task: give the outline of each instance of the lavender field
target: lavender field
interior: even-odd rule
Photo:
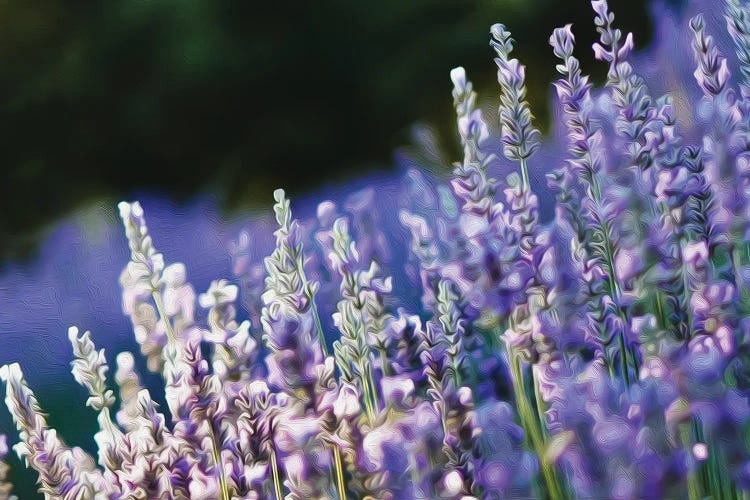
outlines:
[[[9,332],[0,360],[9,418],[0,424],[0,499],[22,497],[23,481],[37,481],[38,492],[51,499],[545,499],[750,499],[750,1],[698,0],[678,9],[654,3],[658,31],[654,46],[638,53],[633,35],[620,30],[606,0],[592,0],[592,19],[600,38],[592,50],[608,72],[602,85],[594,85],[575,55],[590,48],[575,45],[577,26],[561,25],[548,38],[557,61],[551,130],[541,134],[526,98],[526,68],[516,57],[510,26],[492,24],[488,40],[497,70],[498,98],[483,106],[464,68],[447,69],[462,157],[448,160],[427,127],[417,131],[418,147],[399,152],[399,174],[371,176],[291,202],[282,188],[268,194],[272,212],[224,222],[212,201],[200,200],[187,207],[148,198],[101,207],[60,226],[42,250],[42,265],[28,276],[13,268],[0,277],[0,294],[11,307],[0,312],[0,320]],[[66,413],[72,405],[88,406],[86,437],[65,435],[66,417],[44,412],[47,397]],[[49,381],[66,377],[70,382],[51,391]],[[19,472],[13,453],[35,474]]]

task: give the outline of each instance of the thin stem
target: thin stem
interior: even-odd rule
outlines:
[[[327,357],[329,354],[321,322],[316,303],[314,299],[314,295],[311,293],[307,295],[310,302],[315,325],[317,333],[324,357]],[[301,262],[298,266],[298,271],[303,284],[307,284],[307,279],[304,270],[304,266]]]
[[[409,469],[411,472],[410,476],[413,484],[415,493],[417,498],[425,498],[427,495],[421,496],[425,493],[421,491],[420,485],[419,474],[418,476],[419,467],[417,466],[415,453],[413,451],[409,451],[408,458]]]
[[[364,370],[360,370],[363,372],[361,378],[363,397],[363,401],[365,405],[365,409],[367,416],[368,420],[370,424],[374,424],[375,416],[372,405],[372,400],[370,395],[370,391],[368,379]]]
[[[161,296],[158,290],[152,290],[152,297],[155,303],[159,317],[164,323],[169,342],[172,344],[176,343],[176,336],[168,317],[165,312],[165,310]]]
[[[338,492],[339,500],[346,500],[346,490],[343,472],[341,453],[337,445],[333,445],[334,458],[335,464],[335,471],[337,483]]]
[[[376,412],[380,410],[379,398],[377,392],[377,386],[375,382],[374,371],[373,373],[372,364],[368,363],[366,368],[367,372],[368,382],[370,385],[370,391],[372,399],[372,405]]]
[[[512,381],[521,423],[526,432],[527,445],[535,452],[540,462],[541,470],[547,492],[552,500],[563,499],[565,496],[561,481],[554,465],[545,458],[546,445],[539,422],[525,392],[520,357],[511,351],[509,353],[511,360]]]
[[[661,328],[665,328],[669,326],[666,315],[664,305],[664,299],[662,291],[657,289],[655,293],[656,295],[655,300],[657,316],[659,319]]]
[[[209,431],[211,440],[213,457],[215,464],[218,469],[221,495],[221,500],[230,500],[230,497],[228,485],[223,467],[219,450],[216,443],[215,434],[211,428]]]
[[[104,406],[101,411],[104,416],[107,427],[107,429],[110,433],[113,439],[114,443],[116,439],[115,433],[115,429],[113,421],[111,420],[109,408]]]
[[[681,267],[683,282],[683,288],[684,300],[683,298],[684,309],[687,315],[687,336],[686,341],[691,340],[693,335],[693,318],[692,309],[690,305],[692,295],[692,291],[690,287],[689,275],[683,262]],[[683,255],[686,241],[682,240],[680,246],[680,254]]]
[[[388,362],[388,358],[385,350],[382,346],[378,347],[381,363],[381,370],[384,376],[389,376],[389,371],[390,373]]]
[[[735,283],[739,292],[739,302],[741,308],[747,305],[747,289],[742,284],[743,280],[741,275],[742,269],[742,257],[743,249],[735,245],[732,252],[732,262],[733,266]]]
[[[312,306],[312,311],[319,340],[323,353],[324,357],[328,357],[329,353],[322,327],[319,315],[316,304],[313,298],[311,298]]]
[[[271,458],[272,474],[276,499],[277,500],[282,500],[283,498],[282,492],[277,461],[275,450],[271,449]]]
[[[625,344],[624,334],[620,331],[618,335],[620,353],[621,373],[624,381],[627,387],[631,386],[630,385],[630,379],[628,367],[628,350]]]
[[[611,230],[610,224],[604,219],[601,223],[603,257],[607,268],[610,288],[609,292],[617,307],[618,314],[626,325],[629,324],[627,316],[620,308],[622,291],[615,273],[614,256],[613,244],[610,238]],[[599,183],[597,172],[590,171],[590,196],[596,208],[597,216],[601,212],[602,200],[602,189]],[[621,360],[625,373],[627,370],[627,360],[628,356],[623,347],[625,343],[622,332],[620,332]],[[605,357],[608,362],[610,375],[614,376],[614,370],[605,349]],[[633,357],[633,367],[636,373],[638,373],[637,358]],[[586,154],[588,155],[589,163],[593,165],[593,156],[590,150]],[[626,386],[630,386],[629,376],[625,375]]]
[[[659,285],[655,291],[655,299],[657,316],[660,322],[660,327],[664,329],[668,328],[671,326],[666,314],[664,303],[665,292]],[[653,188],[650,194],[652,195],[646,198],[650,211],[652,219],[666,215],[668,216],[667,209],[664,203],[654,203],[653,194]]]
[[[701,480],[694,467],[688,471],[687,480],[688,500],[701,500],[703,488],[701,486]],[[691,443],[692,440],[690,434],[690,424],[681,424],[679,432],[680,438],[688,453],[690,453]]]
[[[528,170],[527,163],[527,159],[522,157],[519,161],[522,179],[522,183],[521,187],[523,192],[527,192],[530,188],[530,183]]]
[[[536,378],[534,376],[532,370],[532,381],[534,389],[537,415],[542,434],[546,441],[548,435],[545,423],[545,411],[543,401],[539,389],[539,385]]]

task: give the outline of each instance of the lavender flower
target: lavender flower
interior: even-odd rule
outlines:
[[[124,436],[119,450],[123,459],[117,471],[117,479],[120,490],[124,496],[166,498],[168,494],[189,496],[189,479],[186,471],[180,471],[179,467],[172,467],[172,462],[177,462],[180,454],[187,450],[187,445],[178,450],[175,446],[179,443],[165,427],[165,417],[159,413],[147,390],[141,390],[137,396],[137,413],[130,431]]]
[[[740,62],[740,70],[742,74],[742,79],[739,83],[741,87],[743,96],[748,96],[748,85],[750,85],[750,15],[747,4],[739,0],[726,0],[726,12],[725,16],[727,24],[727,28],[734,42],[737,56]]]
[[[12,489],[12,485],[7,480],[7,475],[9,468],[4,459],[8,452],[7,439],[5,435],[0,435],[0,499],[5,500],[17,500],[16,495],[11,495]]]
[[[67,446],[47,422],[17,363],[0,368],[7,404],[19,432],[18,455],[39,474],[40,491],[50,498],[203,498],[553,498],[743,498],[750,492],[750,367],[750,117],[748,8],[742,0],[725,0],[727,26],[740,66],[733,76],[722,36],[711,37],[701,16],[679,22],[692,30],[696,69],[694,120],[685,117],[680,92],[655,98],[648,87],[655,75],[633,51],[633,36],[617,30],[606,0],[592,1],[599,38],[593,53],[609,66],[605,88],[596,90],[573,55],[575,40],[570,25],[556,29],[550,38],[560,77],[555,83],[566,144],[556,170],[547,175],[556,200],[536,196],[528,163],[542,144],[526,99],[524,67],[510,56],[514,45],[503,24],[491,27],[500,89],[500,137],[494,140],[463,67],[450,71],[462,157],[448,182],[410,167],[398,199],[376,185],[352,194],[341,203],[322,202],[315,218],[294,220],[282,190],[274,192],[277,228],[272,236],[259,222],[231,248],[240,287],[227,280],[213,281],[206,292],[196,296],[182,263],[167,265],[154,247],[139,203],[121,203],[120,210],[132,255],[121,277],[124,311],[149,368],[162,375],[167,408],[161,412],[129,352],[117,355],[117,398],[107,382],[108,363],[89,335],[70,328],[73,378],[88,392],[87,405],[97,412],[99,465],[81,449]],[[0,498],[11,498],[4,458],[8,447],[0,436]],[[519,169],[497,183],[500,150]],[[330,356],[327,349],[332,326],[339,331]],[[250,319],[241,322],[237,304],[245,306]],[[545,208],[554,208],[552,220],[541,218]],[[195,303],[206,311],[204,325]]]
[[[210,333],[205,335],[205,339],[214,344],[214,353],[212,361],[212,369],[219,377],[222,384],[228,389],[232,386],[241,387],[249,375],[256,358],[258,345],[250,334],[250,321],[244,321],[239,324],[235,321],[236,310],[234,305],[238,292],[238,286],[229,284],[225,279],[212,282],[207,293],[199,295],[199,302],[202,308],[209,308],[208,322],[210,329]],[[230,397],[236,393],[237,388],[228,393]]]
[[[456,195],[463,201],[466,211],[474,213],[479,216],[487,216],[492,205],[492,182],[487,177],[487,167],[492,158],[484,149],[484,143],[490,135],[480,109],[476,109],[476,94],[473,90],[471,82],[467,78],[464,68],[458,67],[451,70],[451,79],[454,85],[453,95],[457,118],[459,133],[464,150],[464,158],[462,163],[457,164],[452,182]]]
[[[292,397],[298,398],[303,405],[312,405],[315,381],[312,366],[322,363],[323,348],[316,330],[316,320],[311,299],[317,286],[304,280],[302,246],[298,239],[296,222],[292,221],[288,202],[282,190],[276,190],[275,197],[277,203],[274,207],[278,224],[276,251],[266,259],[267,276],[266,281],[266,291],[263,296],[264,307],[262,317],[265,334],[264,339],[272,352],[269,380],[276,386],[286,389]]]
[[[256,381],[249,384],[242,389],[235,403],[242,414],[237,422],[237,439],[234,444],[235,453],[240,459],[232,464],[231,477],[236,486],[233,494],[253,498],[262,498],[273,493],[278,498],[282,496],[277,459],[273,443],[273,439],[276,399],[264,382]]]
[[[161,274],[164,269],[164,256],[155,250],[145,222],[143,210],[138,202],[132,204],[121,202],[119,207],[131,252],[131,260],[121,275],[120,280],[123,290],[123,311],[131,317],[136,339],[140,344],[142,354],[148,357],[149,369],[159,372],[162,364],[161,352],[167,341],[167,336],[171,335],[157,311],[162,299],[159,293]],[[153,306],[149,302],[152,297],[157,305]]]
[[[690,21],[690,27],[695,36],[693,47],[699,64],[694,74],[697,81],[703,92],[708,96],[716,96],[722,94],[727,87],[728,81],[730,75],[726,59],[722,57],[714,43],[712,37],[705,34],[705,23],[702,16],[698,15]]]
[[[370,359],[370,352],[380,356],[380,375],[388,375],[390,371],[387,359],[391,339],[386,332],[386,327],[391,318],[385,313],[382,295],[391,291],[391,278],[375,278],[378,271],[377,264],[373,261],[367,271],[358,270],[359,256],[355,243],[351,240],[346,219],[340,218],[335,221],[333,227],[333,248],[329,256],[333,267],[341,277],[341,291],[342,299],[334,316],[334,321],[342,334],[341,340],[333,344],[341,373],[350,373],[352,369],[356,372],[357,380],[346,377],[347,382],[356,384],[358,389],[364,398],[363,404],[367,408],[368,416],[372,421],[380,410],[379,395],[373,363]]]
[[[429,386],[428,393],[434,401],[434,405],[440,416],[443,434],[443,449],[448,461],[447,473],[442,478],[444,491],[452,496],[476,494],[478,488],[474,483],[474,464],[472,458],[476,437],[481,431],[476,425],[473,407],[473,396],[470,388],[461,386],[461,346],[462,324],[455,307],[456,297],[448,282],[440,282],[438,297],[438,316],[434,322],[428,323],[427,329],[422,332],[421,356]]]
[[[316,466],[307,454],[300,451],[303,442],[310,451],[321,447],[321,424],[317,414],[321,409],[318,399],[318,387],[329,388],[330,371],[325,376],[324,365],[325,341],[313,296],[318,286],[306,280],[303,265],[302,243],[298,240],[297,222],[292,220],[289,205],[282,190],[277,190],[274,195],[277,202],[274,208],[279,228],[276,232],[277,242],[275,252],[265,260],[268,273],[263,301],[262,321],[265,333],[264,338],[272,353],[266,361],[269,368],[269,381],[288,395],[293,403],[283,410],[288,417],[280,428],[279,435],[297,445],[283,456],[286,475],[285,485],[289,488],[291,497],[300,499],[320,494],[327,485],[322,485],[321,469],[330,465],[325,457],[318,456],[324,462]]]
[[[60,440],[55,430],[49,428],[33,393],[27,386],[19,365],[15,364],[0,366],[0,378],[6,383],[6,404],[10,410],[20,435],[20,441],[14,448],[19,457],[26,461],[27,466],[33,467],[39,474],[40,493],[54,497],[75,499],[83,496],[105,498],[110,489],[100,472],[96,470],[93,459],[79,448],[69,448]]]
[[[500,117],[502,128],[503,152],[508,159],[521,162],[522,185],[524,190],[528,190],[529,182],[529,177],[525,162],[539,147],[539,132],[531,123],[533,117],[525,100],[526,92],[524,83],[525,75],[525,69],[518,60],[510,57],[510,53],[513,48],[513,42],[509,33],[502,24],[494,24],[491,29],[492,38],[490,43],[497,55],[495,61],[498,67],[498,80],[502,92],[500,106]]]
[[[228,500],[229,496],[220,447],[223,416],[219,410],[219,386],[215,377],[207,373],[207,363],[202,358],[199,343],[203,335],[194,322],[195,293],[186,280],[185,266],[177,263],[163,268],[163,258],[154,259],[155,252],[148,234],[140,205],[121,203],[120,210],[131,248],[131,260],[122,277],[125,298],[132,296],[135,306],[126,308],[126,312],[140,305],[148,311],[151,320],[158,318],[166,334],[166,343],[159,354],[163,361],[160,366],[165,382],[165,394],[175,425],[174,434],[192,447],[193,454],[190,458],[201,472],[192,478],[190,487],[208,491]],[[154,353],[148,346],[159,346],[158,341],[152,344],[155,331],[145,331],[146,338],[139,340],[145,353],[154,361]],[[139,329],[138,316],[130,313],[135,327]],[[139,286],[151,295],[137,292]],[[153,300],[154,308],[147,303],[149,299]]]
[[[123,435],[111,419],[110,412],[115,400],[113,391],[106,388],[106,373],[108,369],[103,349],[97,351],[90,337],[90,332],[85,332],[81,337],[77,336],[79,332],[75,326],[68,329],[68,336],[72,345],[75,359],[72,363],[72,372],[77,382],[88,389],[90,395],[86,404],[98,413],[98,419],[101,430],[94,436],[99,448],[99,461],[109,478],[113,477],[122,460],[118,451]]]
[[[637,359],[629,358],[631,350],[628,321],[621,311],[626,304],[622,286],[618,277],[616,260],[619,250],[613,227],[617,207],[606,200],[610,191],[602,174],[604,157],[602,132],[593,123],[590,114],[591,105],[590,86],[580,71],[578,60],[572,56],[574,38],[569,24],[563,28],[556,29],[550,41],[555,54],[564,62],[556,68],[565,77],[556,83],[557,92],[562,104],[568,128],[568,137],[574,157],[569,161],[570,175],[578,178],[581,188],[585,194],[580,207],[583,224],[577,232],[578,240],[574,243],[578,251],[576,257],[585,271],[581,274],[587,284],[589,329],[605,357],[611,373],[616,364],[615,357],[619,356],[619,364],[623,378],[629,383],[633,371],[637,374]],[[611,29],[602,31],[604,40],[616,40],[621,35]],[[620,344],[613,349],[606,347],[616,339]],[[595,8],[606,8],[606,3],[597,2]]]
[[[115,379],[119,389],[120,403],[120,409],[117,414],[116,418],[118,423],[126,430],[131,430],[132,423],[136,418],[138,410],[137,402],[138,395],[142,389],[140,381],[140,377],[135,370],[135,361],[133,355],[128,352],[123,352],[118,354],[116,359],[117,367],[115,374]]]

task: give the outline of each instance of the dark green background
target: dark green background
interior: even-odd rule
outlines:
[[[0,259],[29,256],[45,228],[74,207],[100,195],[119,199],[146,189],[181,198],[206,189],[225,195],[228,207],[267,204],[269,190],[282,185],[294,194],[323,180],[389,166],[394,148],[409,142],[409,126],[419,119],[435,125],[446,144],[453,138],[449,69],[462,64],[486,97],[496,96],[494,67],[487,32],[493,22],[505,22],[517,40],[517,55],[528,67],[527,75],[535,113],[544,126],[555,61],[546,40],[554,27],[573,21],[585,69],[601,80],[605,70],[601,64],[589,64],[595,32],[587,0],[497,0],[491,1],[383,0],[376,2],[329,0],[296,2],[139,0],[98,2],[37,0],[33,2],[0,2],[0,213]],[[651,26],[643,1],[612,0],[618,26],[635,32],[639,48],[649,42]]]

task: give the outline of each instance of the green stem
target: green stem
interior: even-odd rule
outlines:
[[[165,327],[169,342],[173,344],[176,343],[176,336],[169,319],[165,312],[165,310],[161,296],[158,290],[152,290],[152,297],[155,303],[157,310],[158,315],[165,325]]]
[[[372,400],[370,394],[370,389],[368,380],[367,373],[361,366],[360,369],[361,375],[362,393],[363,391],[362,397],[367,417],[371,425],[375,423],[375,416],[372,405]]]
[[[388,376],[390,371],[388,368],[389,367],[387,354],[384,347],[380,346],[378,349],[381,362],[381,370],[384,376]]]
[[[523,192],[527,192],[530,187],[529,172],[528,174],[527,159],[522,157],[519,162],[520,164],[522,183],[521,187]]]
[[[611,231],[609,224],[605,221],[602,226],[602,232],[605,264],[607,268],[610,288],[610,294],[617,308],[618,315],[627,326],[629,323],[625,313],[620,309],[621,299],[621,289],[615,273],[614,252],[612,248],[612,244],[608,236]],[[620,345],[622,369],[626,386],[630,386],[629,376],[627,375],[628,365],[628,357],[625,351],[625,342],[622,331],[618,338]],[[600,196],[594,196],[595,202],[598,206],[600,202]],[[637,373],[637,367],[634,363],[634,367]],[[612,375],[614,370],[609,370]],[[607,362],[612,363],[613,359]]]
[[[556,500],[565,498],[560,478],[554,465],[549,463],[546,457],[546,445],[539,422],[539,418],[535,413],[527,397],[523,381],[523,376],[520,357],[513,352],[509,352],[511,360],[511,367],[513,384],[518,410],[522,425],[525,430],[527,444],[536,454],[539,459],[543,478],[547,493],[552,500]]]
[[[107,426],[107,429],[112,437],[114,443],[116,442],[115,427],[110,415],[110,408],[105,406],[101,411],[104,416],[105,421]]]
[[[536,405],[536,411],[542,435],[545,440],[548,438],[548,434],[544,417],[545,415],[544,403],[542,399],[541,395],[539,391],[539,386],[532,372],[532,380],[534,388],[534,392]]]
[[[659,319],[661,329],[662,328],[666,328],[670,326],[667,319],[664,304],[664,299],[662,291],[657,289],[655,293],[656,297],[655,298],[656,310],[657,316]]]
[[[414,488],[418,498],[425,498],[420,491],[420,479],[418,474],[419,468],[416,462],[416,457],[414,452],[410,451],[408,455],[408,469],[412,472],[410,474]]]
[[[623,332],[618,332],[619,342],[619,346],[621,358],[620,360],[621,364],[621,372],[624,382],[625,380],[626,387],[630,387],[630,379],[628,367],[628,351],[626,346]]]
[[[688,500],[701,500],[703,489],[701,485],[701,480],[695,468],[689,470],[687,476],[687,480]],[[679,431],[680,438],[688,454],[692,454],[691,447],[692,439],[689,424],[681,424]]]
[[[343,472],[342,459],[340,450],[337,445],[333,445],[334,458],[335,466],[335,472],[338,491],[339,500],[346,500],[346,490]]]
[[[221,458],[220,452],[216,443],[215,434],[211,428],[209,436],[211,440],[213,459],[218,471],[221,495],[221,500],[230,500],[230,495],[227,481]]]
[[[327,357],[329,354],[324,333],[314,296],[311,292],[308,296],[308,300],[310,301],[311,309],[318,337],[324,357]],[[298,264],[298,271],[303,285],[308,283],[304,270],[303,264]]]
[[[377,413],[380,409],[379,398],[377,392],[377,387],[375,383],[375,379],[371,364],[369,362],[367,365],[367,370],[368,382],[370,385],[370,391],[372,399],[372,405]]]
[[[657,317],[659,321],[659,327],[664,330],[674,326],[670,321],[667,315],[665,304],[665,296],[668,295],[662,287],[657,286],[655,290],[655,300]],[[664,203],[660,203],[656,204],[651,196],[654,196],[653,192],[647,198],[651,216],[652,219],[656,219],[662,216],[669,216],[668,209]]]
[[[309,299],[311,303],[311,307],[316,329],[319,341],[324,357],[327,357],[329,354],[324,333],[314,297],[315,296],[310,295]]]
[[[741,275],[742,269],[742,259],[743,249],[735,246],[733,253],[733,265],[736,285],[739,292],[740,309],[743,310],[746,308],[748,301],[748,297],[747,290],[742,285],[743,280]],[[743,243],[743,247],[747,245]]]
[[[282,492],[277,461],[275,450],[271,449],[271,458],[272,474],[276,499],[277,500],[282,500],[283,498]]]

